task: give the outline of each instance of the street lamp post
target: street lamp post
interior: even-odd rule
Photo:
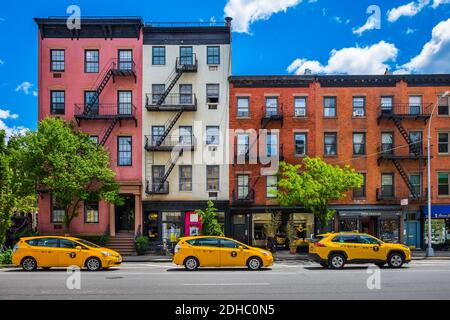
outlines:
[[[431,140],[431,127],[433,115],[435,111],[439,104],[439,100],[448,96],[450,91],[446,91],[442,96],[438,96],[437,101],[432,110],[428,126],[427,145],[427,184],[428,190],[427,194],[428,202],[428,246],[426,252],[427,257],[434,257],[434,251],[432,247],[432,237],[431,232],[432,234],[431,211],[431,154],[430,150]]]

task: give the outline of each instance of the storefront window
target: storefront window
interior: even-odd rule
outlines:
[[[431,236],[432,240],[432,245],[436,245],[440,246],[446,244],[449,240],[450,242],[450,229],[449,231],[450,224],[450,220],[442,219],[432,219],[432,224],[431,222],[432,230]],[[425,222],[425,227],[424,231],[425,243],[427,246],[428,242],[428,219],[426,219]]]
[[[339,231],[342,232],[354,232],[359,230],[358,218],[354,217],[356,218],[340,218],[339,221]]]
[[[399,243],[399,237],[400,221],[398,217],[394,217],[392,218],[379,218],[379,237],[382,241],[390,243]]]
[[[150,212],[152,213],[147,213],[147,236],[149,237],[150,241],[157,241],[158,239],[159,234],[158,223],[158,213],[156,212]]]
[[[253,236],[252,243],[253,246],[265,247],[266,245],[267,236],[266,235],[264,226],[271,221],[271,214],[269,213],[264,213],[262,214],[254,214],[253,217],[253,227],[252,232]]]
[[[164,242],[169,243],[175,243],[181,235],[182,226],[181,213],[179,212],[162,212],[162,238]]]

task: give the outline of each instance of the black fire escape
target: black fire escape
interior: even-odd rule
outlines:
[[[379,150],[378,166],[385,160],[392,162],[405,183],[409,192],[409,199],[413,201],[421,201],[425,196],[422,188],[419,190],[413,185],[407,173],[402,164],[405,161],[418,161],[418,170],[420,173],[427,160],[423,146],[423,137],[418,141],[412,141],[409,133],[403,125],[403,121],[407,120],[414,121],[422,121],[426,124],[431,115],[431,109],[432,105],[420,103],[421,104],[400,104],[384,105],[380,106],[378,118],[378,125],[383,120],[391,120],[394,124],[407,144],[408,153],[402,151],[403,147],[395,146],[393,142],[385,143],[382,142]],[[390,195],[383,194],[383,190],[377,189],[377,200],[384,200],[395,199],[394,194]]]
[[[154,181],[147,181],[146,193],[151,195],[160,194],[169,194],[169,184],[167,180],[174,168],[178,160],[185,151],[193,151],[195,148],[195,138],[192,134],[188,135],[178,135],[180,136],[169,135],[177,122],[185,111],[197,111],[197,100],[196,95],[191,92],[170,93],[184,73],[196,73],[198,70],[198,62],[195,54],[187,56],[177,58],[174,70],[169,76],[162,92],[153,92],[146,95],[146,107],[148,111],[155,112],[174,112],[169,118],[164,125],[164,132],[156,136],[146,137],[146,142],[145,149],[149,152],[171,152],[175,151],[176,156],[171,158],[165,166],[165,171],[164,176],[159,178]]]
[[[136,83],[137,79],[136,70],[134,61],[130,60],[126,60],[112,59],[102,71],[97,79],[96,89],[89,101],[88,101],[83,104],[75,104],[75,119],[80,127],[82,120],[106,120],[110,122],[109,124],[101,134],[99,144],[104,146],[111,134],[117,124],[122,125],[122,120],[133,120],[137,127],[136,108],[132,103],[119,102],[116,104],[109,104],[99,103],[99,101],[101,94],[111,79],[115,83],[116,77],[132,77]]]

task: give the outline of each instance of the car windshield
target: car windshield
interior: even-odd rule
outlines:
[[[76,241],[86,246],[93,248],[101,248],[101,247],[97,245],[86,240],[81,239],[77,239]]]

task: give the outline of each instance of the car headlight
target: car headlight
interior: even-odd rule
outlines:
[[[271,253],[263,251],[262,250],[262,254],[264,254],[266,256],[270,256],[271,254]]]
[[[102,251],[101,254],[106,257],[108,257],[112,256],[112,254],[108,252],[104,251]]]

